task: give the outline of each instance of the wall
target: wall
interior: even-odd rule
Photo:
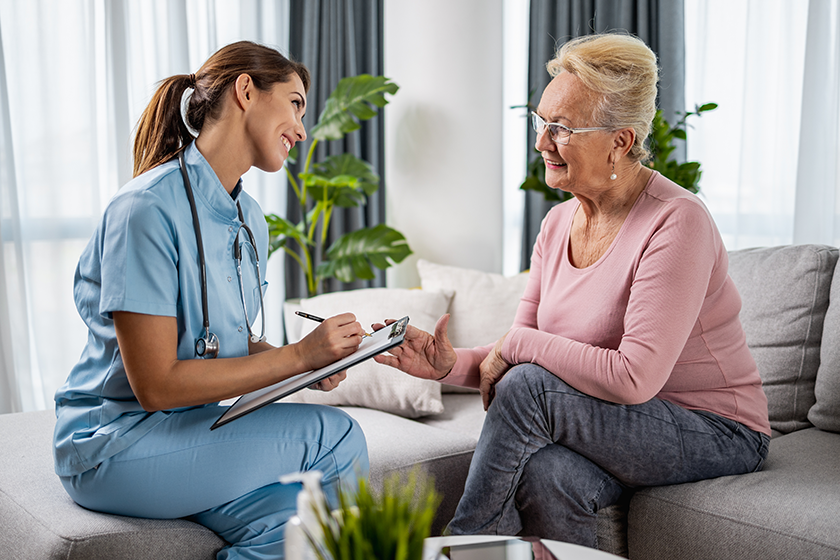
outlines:
[[[415,263],[418,259],[502,273],[502,22],[503,0],[426,0],[419,2],[384,0],[384,73],[401,87],[386,109],[385,177],[387,188],[387,223],[405,234],[415,254],[388,272],[388,287],[414,287],[420,285]]]

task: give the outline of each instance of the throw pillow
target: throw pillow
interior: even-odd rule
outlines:
[[[528,280],[528,273],[521,273],[511,277],[464,268],[437,264],[421,259],[416,263],[423,290],[441,290],[454,292],[449,309],[451,316],[448,328],[448,335],[453,346],[460,348],[470,348],[487,345],[495,342],[509,330],[513,322],[521,298]],[[464,390],[444,385],[443,392],[460,392]]]
[[[509,277],[494,273],[437,264],[420,259],[417,264],[418,272],[423,290],[454,291],[449,310],[451,316],[447,334],[455,347],[469,348],[488,345],[496,341],[510,329],[528,280],[528,273],[521,273],[515,276]]]
[[[825,317],[820,355],[820,363],[815,383],[815,394],[816,402],[808,414],[808,418],[813,425],[820,429],[835,432],[840,432],[840,346],[837,342],[837,337],[840,332],[840,274],[835,270],[831,286],[829,298],[829,305]]]
[[[814,387],[820,360],[820,351],[824,321],[828,305],[830,284],[837,259],[837,248],[818,245],[795,245],[734,251],[729,254],[729,273],[739,290],[742,300],[741,319],[749,348],[757,364],[768,403],[770,424],[773,429],[785,433],[808,427],[808,411],[815,402]]]
[[[432,333],[437,319],[446,312],[452,296],[451,292],[379,288],[372,288],[326,294],[287,303],[284,312],[289,343],[297,342],[319,325],[294,315],[296,308],[321,317],[328,317],[345,312],[353,312],[364,329],[369,329],[371,324],[381,322],[388,318],[398,319],[406,315],[410,316],[410,324]],[[287,397],[282,401],[333,405],[360,406],[375,409],[409,418],[414,418],[444,412],[439,382],[415,378],[396,369],[369,360],[348,370],[346,379],[333,391],[303,390]]]

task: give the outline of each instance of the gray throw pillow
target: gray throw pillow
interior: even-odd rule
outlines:
[[[729,273],[739,290],[743,303],[740,315],[748,345],[756,361],[768,400],[771,428],[785,433],[808,427],[808,411],[815,402],[814,387],[819,365],[823,327],[829,300],[829,291],[838,254],[837,248],[819,245],[796,245],[731,251]]]
[[[808,414],[808,418],[814,426],[823,430],[835,432],[840,432],[840,274],[835,271],[829,296],[830,302],[825,318],[820,356],[820,363],[816,379],[815,390],[816,402]]]

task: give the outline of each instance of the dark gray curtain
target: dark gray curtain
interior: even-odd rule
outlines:
[[[541,94],[551,79],[544,66],[564,42],[579,36],[615,30],[626,31],[642,39],[657,55],[660,69],[658,108],[662,109],[666,120],[673,123],[675,111],[684,111],[684,9],[682,0],[531,0],[530,7],[529,80],[529,92],[533,92],[530,102],[537,106]],[[523,228],[522,269],[528,268],[533,247],[542,220],[553,204],[546,202],[540,193],[526,192],[525,213]],[[539,156],[534,151],[535,135],[529,126],[528,145],[528,162]],[[675,153],[678,159],[685,160],[685,150],[683,145]]]
[[[307,99],[307,110],[303,122],[308,131],[314,125],[325,106],[326,100],[341,78],[365,73],[375,75],[383,74],[383,0],[290,0],[290,56],[308,67],[312,75],[312,83]],[[384,126],[381,115],[362,123],[362,128],[339,141],[318,143],[316,158],[319,161],[330,155],[348,152],[371,163],[381,179],[379,190],[362,207],[348,209],[336,208],[332,216],[327,247],[344,233],[385,222],[384,150],[383,146]],[[307,297],[305,277],[298,264],[290,257],[286,256],[286,298]],[[371,281],[361,281],[345,284],[331,278],[322,284],[322,292],[329,292],[362,287],[380,287],[385,285],[385,272],[377,270],[377,278]],[[297,198],[290,187],[287,202],[287,218],[296,223],[300,220]],[[309,140],[300,146],[298,163],[290,168],[295,177],[301,171],[309,145]]]

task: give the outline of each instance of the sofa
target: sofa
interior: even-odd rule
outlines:
[[[835,274],[839,250],[828,246],[804,245],[731,251],[729,272],[742,294],[741,318],[769,400],[773,437],[765,466],[761,472],[672,486],[640,489],[626,494],[620,503],[598,512],[598,547],[621,556],[646,560],[720,558],[759,559],[840,558],[840,273]],[[51,446],[54,412],[39,411],[0,415],[0,436],[5,446],[0,458],[0,549],[7,558],[210,559],[225,544],[211,531],[185,520],[148,520],[101,514],[81,508],[70,500],[53,472]],[[414,379],[370,361],[350,371],[347,380],[333,393],[303,391],[288,399],[341,407],[359,422],[367,437],[373,487],[395,473],[406,473],[417,465],[430,474],[443,499],[433,530],[439,533],[457,506],[484,415],[477,392]],[[325,295],[286,304],[286,328],[291,342],[313,327],[290,314],[297,308],[317,313],[351,310],[365,323],[391,316],[409,314],[413,324],[430,330],[440,313],[451,312],[450,335],[456,346],[472,346],[491,342],[508,328],[528,273],[511,277],[420,261],[418,265],[422,290],[376,289]]]

